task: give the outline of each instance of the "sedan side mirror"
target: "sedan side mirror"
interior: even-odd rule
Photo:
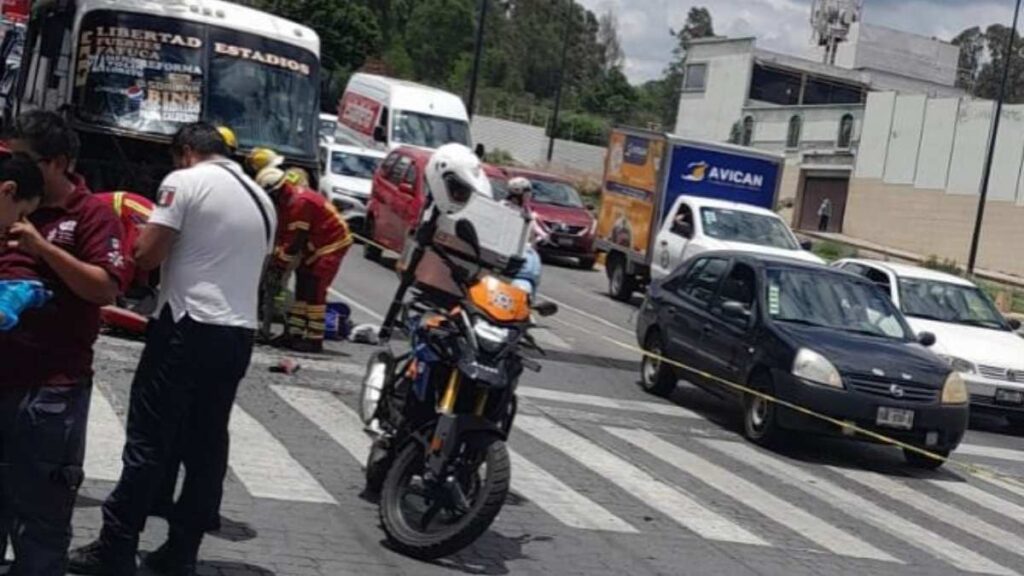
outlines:
[[[934,333],[928,332],[922,332],[918,334],[918,341],[922,346],[929,347],[933,346],[936,342],[936,337]]]
[[[721,307],[722,313],[726,318],[734,320],[741,320],[745,322],[749,321],[751,314],[751,309],[740,302],[730,300],[723,302]]]
[[[804,240],[800,242],[800,246],[803,250],[808,251],[814,250],[813,249],[813,242],[810,240]]]
[[[1008,320],[1008,324],[1011,329],[1015,331],[1019,331],[1022,326],[1021,320],[1014,318]]]

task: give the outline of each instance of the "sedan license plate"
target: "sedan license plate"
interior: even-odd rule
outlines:
[[[914,415],[914,411],[902,409],[886,407],[879,407],[876,416],[876,424],[879,426],[909,430],[913,428]]]
[[[573,246],[575,243],[575,239],[568,237],[561,237],[556,239],[559,246]]]
[[[1000,404],[1017,405],[1024,404],[1024,391],[1001,389],[997,389],[995,395],[995,402]]]

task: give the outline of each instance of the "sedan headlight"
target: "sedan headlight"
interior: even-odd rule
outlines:
[[[958,357],[946,355],[940,355],[956,372],[967,374],[973,374],[977,371],[975,365],[971,362]]]
[[[792,367],[792,374],[797,377],[811,382],[839,389],[843,388],[841,376],[833,364],[822,355],[810,349],[803,348],[798,351]]]
[[[478,340],[497,346],[505,344],[509,339],[511,332],[509,329],[496,326],[481,317],[477,317],[473,323],[473,330]]]
[[[969,398],[968,391],[963,379],[958,371],[953,371],[947,378],[943,387],[941,399],[942,404],[964,404],[968,402]]]

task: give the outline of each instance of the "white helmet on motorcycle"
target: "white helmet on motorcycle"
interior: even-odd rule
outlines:
[[[425,173],[425,180],[430,193],[438,210],[445,214],[455,214],[464,208],[474,193],[493,198],[491,185],[483,171],[479,158],[467,147],[461,144],[451,143],[440,147],[435,151],[427,165]]]

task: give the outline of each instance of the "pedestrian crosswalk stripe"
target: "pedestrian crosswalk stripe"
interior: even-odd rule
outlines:
[[[1020,506],[983,490],[965,481],[930,480],[933,485],[970,501],[993,512],[1007,517],[1019,523],[1024,524],[1024,506]]]
[[[362,421],[354,411],[330,392],[299,387],[272,385],[271,390],[297,411],[319,428],[344,449],[361,465],[365,464],[370,449],[371,441],[363,429]]]
[[[1024,484],[1017,482],[1008,482],[1004,480],[987,475],[979,475],[976,478],[1019,496],[1024,497]]]
[[[510,452],[513,463],[512,489],[566,525],[576,528],[628,533],[637,532],[633,527],[579,493],[517,453]],[[354,411],[330,392],[297,387],[272,385],[271,389],[287,403],[312,422],[342,447],[361,464],[365,462],[372,442],[363,431],[362,422]]]
[[[1010,532],[946,503],[915,490],[903,483],[873,471],[843,468],[831,466],[830,469],[877,493],[888,496],[937,520],[955,527],[1015,554],[1024,555],[1024,539]]]
[[[233,440],[229,451],[231,469],[253,497],[319,503],[336,503],[335,499],[320,484],[265,427],[236,404],[232,411],[229,429]]]
[[[84,467],[86,477],[94,480],[119,481],[122,465],[121,456],[125,441],[125,434],[122,424],[110,402],[104,394],[100,386],[94,384],[91,396]]]
[[[524,415],[520,415],[516,420],[517,428],[544,443],[560,451],[630,494],[657,504],[658,510],[680,525],[708,539],[756,545],[769,545],[765,541],[728,519],[705,507],[683,492],[656,479],[649,474],[592,442],[546,418]]]
[[[611,398],[603,396],[565,392],[548,389],[523,386],[517,389],[518,396],[534,399],[569,403],[620,410],[695,419],[704,419],[699,414],[676,405],[653,402]]]
[[[716,440],[699,440],[704,444],[729,457],[790,486],[794,487],[835,508],[917,548],[921,549],[965,571],[1006,576],[1015,576],[1015,572],[901,517],[873,503],[867,499],[821,477],[739,442]]]
[[[957,448],[955,454],[1011,461],[1024,463],[1024,451],[996,447],[968,444],[960,444]]]
[[[893,562],[900,562],[891,555],[787,502],[739,476],[647,431],[605,427],[605,430],[705,483],[718,491],[790,529],[827,550],[839,555]]]
[[[513,472],[512,477],[512,489],[564,524],[574,528],[626,533],[637,533],[636,529],[607,510],[574,490],[554,476],[528,460],[515,451],[510,451]]]

